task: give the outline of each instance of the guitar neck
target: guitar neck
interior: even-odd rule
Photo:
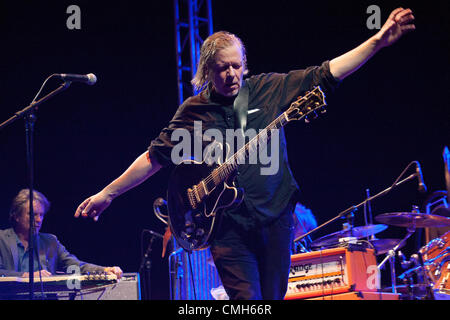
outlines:
[[[238,165],[244,163],[249,158],[250,154],[255,154],[259,148],[267,146],[268,141],[271,139],[273,131],[279,129],[289,122],[285,112],[283,113],[269,124],[266,128],[262,130],[246,144],[222,164],[214,170],[212,172],[208,177],[204,179],[204,182],[208,184],[210,189],[227,180],[235,171]]]
[[[265,147],[270,140],[272,136],[273,130],[279,129],[289,122],[285,112],[278,117],[264,129],[262,130],[245,145],[226,161],[219,169],[223,166],[228,166],[232,168],[232,170],[236,170],[238,164],[243,163],[249,158],[250,154],[256,154],[257,150],[262,146]]]
[[[251,154],[256,154],[257,150],[267,146],[268,141],[270,140],[274,131],[286,125],[289,121],[294,120],[306,119],[312,113],[322,108],[323,113],[325,111],[323,108],[326,104],[325,100],[325,96],[319,86],[318,86],[304,96],[299,98],[291,104],[289,108],[269,124],[266,128],[262,130],[239,150],[218,167],[212,171],[210,175],[201,181],[206,190],[211,190],[221,183],[225,181],[237,170],[237,165],[245,163]]]

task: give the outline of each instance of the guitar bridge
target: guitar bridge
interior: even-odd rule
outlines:
[[[198,197],[198,193],[195,192],[196,189],[194,185],[194,189],[190,188],[189,187],[187,191],[187,195],[190,204],[193,209],[196,209],[200,199]]]
[[[199,203],[201,203],[204,198],[204,197],[208,195],[208,192],[205,185],[203,181],[197,185],[195,185],[191,188],[188,188],[187,193],[188,198],[191,206],[194,210],[197,208]]]

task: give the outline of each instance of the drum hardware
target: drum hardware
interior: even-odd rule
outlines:
[[[450,272],[450,257],[449,252],[450,254],[450,248],[447,248],[439,255],[431,260],[425,261],[425,271],[428,271],[428,267],[431,266],[435,268],[433,272],[427,275],[433,278],[431,279],[434,283],[434,289],[440,291],[449,291],[450,287],[447,284]],[[442,258],[445,258],[440,261],[438,261]]]
[[[442,216],[423,213],[419,212],[417,207],[413,207],[412,212],[398,212],[382,214],[375,217],[376,221],[378,222],[401,227],[407,227],[408,233],[401,243],[404,242],[415,232],[416,228],[441,227],[446,226],[450,226],[450,219]],[[434,299],[433,286],[431,281],[429,275],[425,273],[427,265],[424,262],[421,251],[418,254],[420,265],[406,272],[399,277],[402,279],[411,282],[411,277],[414,273],[418,277],[420,282],[424,284],[426,288],[426,299]],[[391,267],[392,288],[395,293],[395,271],[392,266],[395,261],[395,251],[399,248],[397,246],[388,252],[387,256],[379,266],[380,269],[388,259],[390,261]]]
[[[429,276],[426,271],[426,262],[423,261],[420,254],[414,254],[411,256],[411,260],[404,264],[406,268],[406,266],[410,265],[414,265],[414,267],[406,271],[401,275],[398,278],[403,281],[408,289],[408,296],[410,300],[412,300],[418,297],[421,297],[421,299],[431,300],[435,300],[432,281],[430,280]],[[413,292],[412,288],[414,280],[414,274],[417,278],[416,283],[424,289],[421,295]]]
[[[439,262],[436,261],[440,259],[441,258],[447,256],[450,252],[450,247],[446,247],[441,253],[435,257],[429,260],[425,261],[425,265],[428,266],[428,265],[433,266],[437,268],[437,272],[434,273],[440,274],[440,271],[444,263],[448,261],[450,258],[450,257],[446,258]]]
[[[442,216],[436,215],[417,212],[395,212],[393,213],[389,213],[381,214],[375,217],[378,222],[400,227],[426,228],[435,227],[450,227],[450,218]]]
[[[338,215],[295,239],[294,242],[299,241],[320,229],[329,224],[341,218],[352,215],[356,210],[362,206],[366,207],[368,203],[377,198],[387,194],[395,188],[413,179],[418,178],[419,184],[423,183],[420,170],[419,169],[419,165],[417,161],[413,161],[406,167],[392,185],[384,190],[372,196],[366,191],[367,195],[366,199],[357,205],[353,205],[338,214]],[[389,259],[391,263],[391,275],[393,286],[393,293],[396,294],[395,276],[395,253],[415,231],[415,223],[412,228],[408,232],[407,236],[398,243],[393,249],[389,250],[386,257],[381,264],[376,267],[380,270]],[[416,172],[401,180],[404,175],[412,166],[415,166]],[[346,231],[342,232],[339,232],[330,236],[333,241],[337,235],[340,239]],[[320,241],[324,241],[325,243],[331,239],[326,238],[324,239],[319,239],[316,244],[321,244]],[[376,232],[372,234],[368,233],[366,236],[374,235]],[[367,227],[370,231],[371,226]],[[365,230],[364,228],[363,229],[355,231]],[[350,237],[351,235],[352,231],[350,231]],[[346,235],[349,235],[348,231]],[[350,240],[354,242],[354,239]]]
[[[375,234],[373,234],[368,237],[368,242],[373,249],[375,250],[375,254],[378,255],[385,254],[396,245],[400,242],[400,239],[379,239],[375,237]],[[370,190],[366,188],[366,206],[365,204],[364,209],[365,225],[373,225],[373,218],[370,200]]]
[[[297,242],[329,224],[354,212],[359,208],[366,205],[373,200],[388,193],[397,187],[404,183],[419,177],[419,172],[415,172],[402,180],[400,180],[409,168],[413,166],[418,166],[418,161],[412,161],[402,172],[398,178],[394,182],[391,186],[380,192],[372,196],[368,197],[363,201],[357,205],[353,205],[339,213],[338,215],[315,228],[300,236],[294,239],[294,242]]]
[[[384,260],[379,264],[378,269],[381,270],[386,262],[389,261],[391,270],[392,292],[397,294],[396,285],[395,260],[396,253],[416,231],[416,228],[421,228],[426,227],[432,224],[442,223],[443,220],[434,216],[420,213],[417,206],[413,206],[412,212],[387,213],[376,216],[375,219],[379,222],[381,222],[396,226],[405,227],[407,228],[407,234],[395,247],[388,251]],[[423,277],[424,264],[421,256],[419,253],[418,258],[414,257],[413,258],[410,263],[418,260],[421,264],[417,267],[410,270],[415,272],[421,279],[421,283],[424,283],[427,288],[427,296],[433,299],[433,294],[431,285],[427,276]],[[406,278],[407,286],[411,284],[410,272],[405,272],[400,278],[404,281]],[[403,265],[407,266],[408,264],[404,259]],[[399,253],[402,258],[403,261],[403,255]]]
[[[425,201],[425,213],[430,214],[446,217],[450,217],[450,211],[449,204],[447,200],[447,191],[441,190],[432,193]],[[450,227],[443,228],[425,228],[425,243],[429,243],[433,239],[437,238],[441,236],[447,232],[450,231]]]
[[[427,214],[437,214],[435,213],[434,213],[436,209],[440,211],[439,209],[443,208],[447,208],[449,207],[449,203],[447,200],[447,191],[441,190],[439,190],[434,192],[425,200],[426,206],[425,204],[425,209]],[[436,215],[446,216],[450,216],[447,214],[438,214]],[[447,213],[447,211],[443,211],[443,213]]]
[[[374,238],[367,241],[369,242],[371,247],[375,250],[376,255],[380,255],[385,254],[399,243],[400,243],[401,239],[380,239]],[[400,247],[401,249],[404,245],[404,242]]]
[[[399,250],[398,255],[402,269],[407,270],[403,274],[398,277],[399,280],[402,280],[405,285],[403,286],[406,290],[403,295],[409,299],[407,300],[413,300],[417,297],[421,296],[425,296],[426,291],[426,287],[424,279],[425,274],[424,269],[419,262],[419,256],[416,254],[411,255],[410,259],[406,261],[406,258],[403,253]],[[414,281],[413,275],[417,277],[416,281]],[[417,290],[418,287],[421,290]]]
[[[406,242],[411,236],[413,234],[414,234],[416,229],[414,225],[411,227],[407,228],[408,233],[407,234],[397,245],[387,252],[385,259],[378,265],[378,269],[381,270],[384,266],[387,261],[389,261],[390,265],[391,278],[392,286],[392,293],[397,293],[396,286],[396,282],[395,261],[395,257],[397,250],[399,250]]]
[[[446,146],[445,146],[442,154],[445,170],[445,176],[447,195],[447,203],[449,203],[450,201],[450,152],[448,147]]]
[[[341,243],[345,242],[352,243],[358,243],[355,240],[368,237],[375,234],[385,230],[387,227],[387,225],[380,224],[378,225],[371,225],[356,227],[350,227],[346,229],[324,236],[312,242],[311,247],[316,248],[325,247],[329,247]]]
[[[398,252],[398,256],[400,260],[400,264],[403,269],[406,270],[415,267],[419,265],[419,258],[417,254],[412,254],[409,260],[407,260],[404,254],[399,250]]]
[[[406,295],[410,300],[417,299],[450,300],[450,283],[447,281],[450,276],[450,243],[449,234],[445,234],[442,238],[436,238],[420,249],[417,254],[412,254],[410,260],[406,260],[403,254],[399,253],[402,268],[406,270],[403,274],[397,277],[405,283],[404,289],[407,289]]]
[[[425,295],[426,291],[425,285],[421,284],[406,284],[404,285],[397,285],[396,288],[397,292],[401,295],[401,300],[412,300],[411,297],[421,297]],[[392,292],[392,288],[391,287],[387,287],[382,289],[383,292]]]
[[[441,294],[440,299],[444,294],[446,299],[450,299],[450,282],[448,281],[450,276],[450,231],[440,237],[432,240],[426,245],[419,250],[419,254],[423,257],[424,261],[425,272],[432,283],[436,294]]]
[[[370,190],[368,189],[366,189],[366,200],[364,206],[364,218],[365,224],[366,226],[375,224],[373,222],[373,217],[372,212],[370,198],[371,200],[370,194]],[[374,240],[376,239],[374,234],[373,234],[368,238],[369,242],[370,240]]]

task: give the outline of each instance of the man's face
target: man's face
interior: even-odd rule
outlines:
[[[237,95],[241,87],[244,73],[242,50],[237,43],[226,48],[217,51],[215,57],[215,61],[208,72],[210,80],[211,81],[216,92],[226,97],[231,97]]]
[[[17,218],[16,219],[17,224],[16,225],[16,229],[20,232],[29,232],[29,203],[26,203],[22,211],[21,215]],[[44,216],[45,214],[43,205],[39,202],[34,200],[33,207],[35,218],[35,229],[37,234],[39,232],[43,222]]]

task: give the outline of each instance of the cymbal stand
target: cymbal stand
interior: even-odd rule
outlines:
[[[409,300],[414,300],[415,297],[413,287],[413,281],[414,281],[412,273],[410,270],[411,266],[417,267],[418,263],[418,255],[416,254],[411,255],[410,259],[408,260],[407,261],[403,253],[399,250],[398,252],[398,256],[401,261],[400,262],[401,267],[405,270],[410,269],[398,277],[398,279],[402,280],[403,282],[406,286],[407,290],[407,296]]]
[[[300,236],[293,241],[297,242],[329,224],[353,212],[368,202],[386,194],[395,188],[406,182],[411,180],[417,177],[417,173],[412,174],[400,181],[400,179],[403,175],[415,162],[413,161],[405,168],[401,174],[390,187],[382,191],[377,194],[366,199],[362,202],[356,205],[350,207],[341,212],[336,216],[310,231]]]
[[[426,299],[431,300],[435,300],[434,292],[433,290],[433,286],[428,275],[426,271],[425,265],[422,254],[419,250],[418,256],[419,258],[419,263],[421,267],[420,270],[421,281],[423,282],[426,288]]]
[[[412,254],[410,261],[406,264],[411,265],[412,263],[414,267],[409,269],[399,276],[399,279],[403,280],[408,286],[408,291],[411,301],[414,297],[410,287],[414,273],[417,277],[417,284],[425,288],[426,292],[424,299],[431,300],[435,300],[432,282],[428,274],[427,275],[427,270],[425,265],[432,263],[433,259],[428,261],[425,263],[423,260],[422,254],[420,252],[417,254]],[[435,259],[439,259],[439,256],[434,258]]]
[[[388,251],[385,258],[378,266],[378,270],[381,270],[384,266],[387,261],[389,261],[390,265],[391,278],[392,286],[392,293],[396,294],[397,293],[396,284],[395,261],[395,256],[398,249],[402,247],[405,242],[410,238],[412,234],[414,234],[416,229],[415,226],[412,226],[407,229],[408,232],[406,236],[392,249]]]
[[[346,216],[341,218],[346,220],[347,221],[343,223],[343,230],[350,230],[350,234],[353,235],[351,232],[352,232],[354,225],[354,211],[350,211],[349,213],[345,215]]]
[[[368,189],[366,189],[366,199],[364,209],[364,215],[366,227],[368,225],[372,225],[373,223],[373,219],[371,207],[370,196],[370,190]],[[373,234],[369,236],[367,240],[374,240],[376,239],[374,234]]]

